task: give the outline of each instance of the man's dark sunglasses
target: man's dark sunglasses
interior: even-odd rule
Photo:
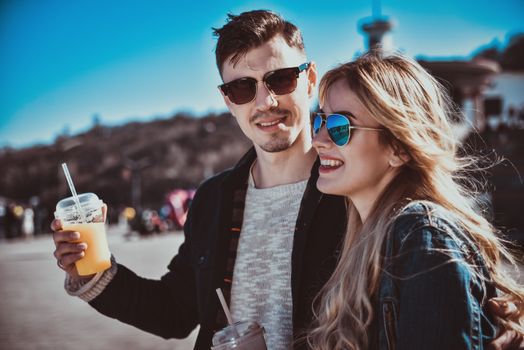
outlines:
[[[330,138],[336,145],[341,147],[346,145],[349,141],[351,136],[351,129],[379,131],[385,131],[381,128],[372,128],[368,127],[352,126],[348,116],[337,113],[334,114],[316,113],[313,122],[313,135],[316,136],[320,131],[324,123],[326,124],[327,131]]]
[[[297,86],[297,80],[301,72],[308,69],[311,63],[307,62],[297,67],[285,68],[272,71],[265,74],[262,81],[266,87],[272,94],[279,95],[289,94],[295,90]],[[233,103],[239,105],[249,103],[255,99],[257,92],[258,81],[254,78],[250,77],[243,77],[218,86],[221,90],[229,99]]]

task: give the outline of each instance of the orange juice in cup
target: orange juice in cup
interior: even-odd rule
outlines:
[[[66,230],[76,231],[80,233],[80,239],[76,242],[85,242],[87,246],[84,257],[76,262],[76,267],[79,275],[85,276],[97,273],[108,269],[111,265],[110,259],[111,255],[109,249],[106,234],[106,230],[102,208],[104,203],[93,193],[86,193],[77,195],[83,216],[78,211],[78,206],[73,197],[65,198],[58,202],[55,213],[55,218],[61,220],[63,229]]]
[[[101,222],[99,223],[91,223],[69,224],[63,225],[63,229],[66,230],[76,231],[80,233],[80,238],[77,242],[83,242],[87,243],[87,247],[84,257],[75,263],[79,275],[90,275],[107,269],[111,266],[110,257],[110,252],[108,248],[108,244],[105,229],[105,223]]]

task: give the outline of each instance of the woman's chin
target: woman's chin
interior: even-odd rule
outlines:
[[[332,181],[321,178],[320,177],[317,181],[317,189],[321,192],[325,194],[334,195],[338,195],[343,196],[347,194],[347,191],[346,191],[335,184]]]

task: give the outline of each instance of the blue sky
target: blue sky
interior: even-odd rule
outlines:
[[[23,147],[37,143],[50,143],[63,129],[75,134],[90,127],[96,113],[104,125],[116,125],[131,120],[147,120],[171,116],[177,111],[189,111],[198,116],[210,111],[223,111],[225,107],[216,87],[221,82],[214,63],[214,39],[209,28],[223,25],[227,12],[238,13],[252,9],[267,8],[277,12],[301,27],[310,59],[316,61],[321,74],[336,64],[350,59],[364,48],[363,38],[357,29],[357,21],[371,14],[372,0],[294,1],[257,1],[245,2],[234,0],[221,1],[105,0],[0,0],[0,146]],[[393,35],[395,45],[412,56],[443,57],[467,57],[478,47],[494,41],[505,44],[509,33],[524,32],[524,0],[477,1],[431,0],[382,0],[382,13],[391,17],[397,22]]]

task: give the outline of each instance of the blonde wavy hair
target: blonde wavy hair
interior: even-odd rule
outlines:
[[[452,213],[459,226],[468,233],[484,258],[490,275],[490,283],[504,293],[505,298],[519,305],[524,305],[524,289],[502,270],[501,261],[503,257],[515,265],[513,258],[497,237],[495,228],[479,213],[479,203],[474,200],[482,189],[481,183],[473,181],[470,172],[479,168],[478,160],[470,156],[459,156],[460,145],[452,131],[452,123],[458,112],[442,86],[415,61],[398,53],[384,53],[380,51],[373,51],[363,55],[354,61],[338,66],[325,74],[320,83],[319,92],[320,106],[324,104],[330,87],[339,80],[344,80],[369,112],[387,131],[381,135],[381,142],[409,155],[409,160],[376,201],[368,219],[363,223],[353,204],[348,198],[348,228],[338,264],[333,274],[316,299],[315,308],[316,324],[307,337],[308,344],[314,349],[324,350],[345,349],[366,349],[368,345],[368,329],[373,317],[372,297],[379,287],[381,272],[381,247],[399,210],[411,200],[427,200],[438,204]],[[508,320],[498,319],[503,328],[524,332],[523,311],[520,307],[518,313]]]

